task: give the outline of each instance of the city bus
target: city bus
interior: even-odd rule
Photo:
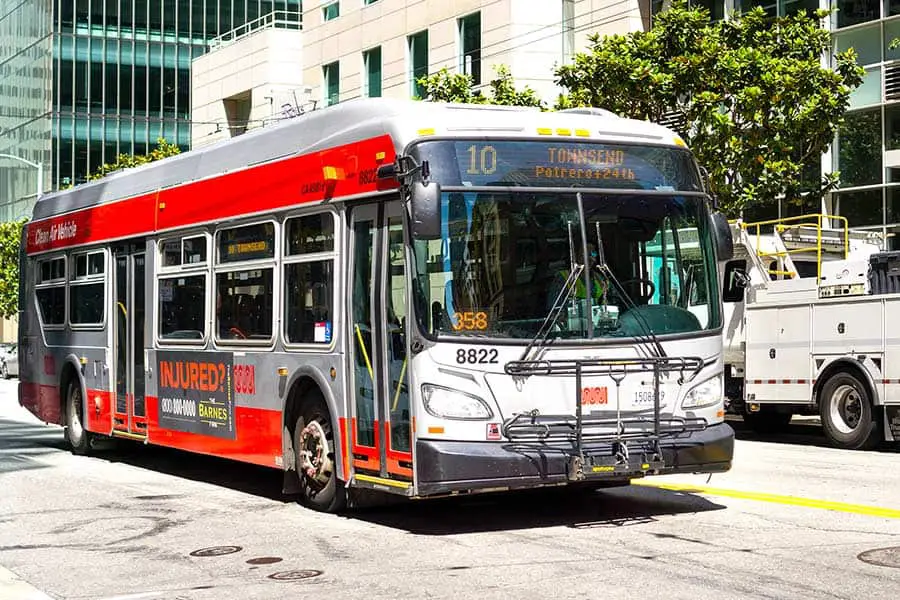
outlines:
[[[717,473],[731,469],[734,433],[724,421],[721,301],[716,266],[734,251],[726,219],[716,210],[701,170],[683,140],[664,127],[589,108],[558,111],[359,98],[39,198],[22,236],[19,403],[46,422],[61,424],[72,452],[85,455],[99,438],[121,438],[271,467],[283,473],[285,491],[316,511],[335,512],[352,506],[358,490],[374,490],[417,499],[545,486],[585,489],[626,485],[636,478],[679,472]],[[688,304],[694,288],[703,290],[704,302]],[[666,292],[657,291],[662,266]]]

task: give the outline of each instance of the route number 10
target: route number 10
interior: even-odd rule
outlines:
[[[471,145],[468,150],[470,156],[469,167],[466,174],[475,175],[490,175],[495,173],[497,169],[497,154],[495,148],[490,145],[483,146],[479,153],[477,145]]]

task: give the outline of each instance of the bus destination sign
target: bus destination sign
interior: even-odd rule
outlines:
[[[444,186],[513,186],[654,189],[697,191],[702,189],[696,167],[690,154],[686,149],[670,146],[642,144],[616,144],[596,142],[520,141],[503,140],[489,141],[448,141],[423,141],[418,147],[421,158],[429,160],[433,177]]]
[[[233,361],[231,353],[207,352],[200,353],[159,351],[157,356],[159,423],[161,428],[231,439],[236,439],[234,408],[234,396],[232,392]]]

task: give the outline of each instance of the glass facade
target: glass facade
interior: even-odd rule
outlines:
[[[54,181],[60,184],[83,182],[87,173],[106,163],[113,162],[119,153],[145,154],[156,145],[159,136],[186,149],[190,139],[190,60],[206,51],[210,40],[275,11],[284,11],[300,20],[300,0],[126,0],[57,0],[57,17],[54,26],[54,128],[53,165]]]
[[[832,0],[832,7],[839,9],[831,21],[835,52],[855,48],[858,62],[866,71],[862,85],[853,92],[850,109],[835,141],[831,167],[841,173],[841,187],[832,197],[831,211],[847,218],[851,227],[875,229],[887,236],[886,249],[900,249],[900,119],[900,49],[890,49],[891,41],[900,37],[900,2],[893,0]]]
[[[53,4],[39,0],[0,0],[0,144],[0,153],[28,154],[29,160],[42,163],[48,174],[45,189],[80,183],[101,165],[115,161],[117,154],[146,154],[161,136],[187,150],[190,139],[190,59],[206,52],[211,40],[279,10],[279,19],[301,21],[301,0],[54,0]],[[25,190],[19,180],[28,176],[16,174],[11,185],[6,162],[0,162],[0,201],[9,203],[7,197],[20,199],[33,193],[34,182]],[[13,184],[15,192],[6,191]]]
[[[15,220],[28,214],[37,192],[39,173],[42,177],[41,188],[46,189],[50,180],[49,168],[41,171],[31,164],[49,165],[51,133],[51,70],[52,64],[51,7],[49,3],[18,0],[0,0],[0,155],[11,155],[17,158],[0,157],[0,221]]]

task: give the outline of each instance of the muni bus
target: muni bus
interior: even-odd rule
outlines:
[[[98,437],[123,438],[262,465],[283,471],[284,490],[318,511],[340,511],[359,487],[415,498],[559,485],[589,488],[625,485],[635,478],[678,472],[717,473],[731,468],[734,433],[724,421],[721,301],[716,268],[734,249],[726,220],[713,208],[702,173],[682,139],[666,128],[588,108],[546,113],[533,109],[360,98],[40,198],[23,234],[20,294],[20,404],[46,422],[61,424],[72,451],[87,454]]]

